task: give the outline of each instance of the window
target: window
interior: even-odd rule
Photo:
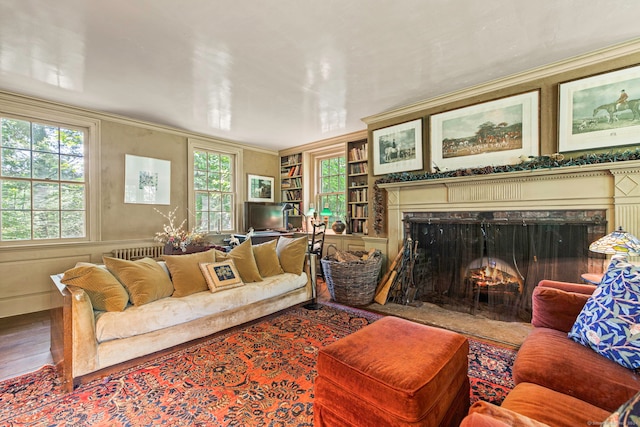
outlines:
[[[193,150],[193,185],[195,205],[196,229],[202,232],[211,232],[230,231],[234,229],[235,220],[234,213],[234,155],[204,150]]]
[[[87,129],[52,123],[47,123],[2,116],[0,120],[0,242],[21,241],[41,241],[71,239],[81,239],[87,237],[86,139]]]
[[[346,216],[346,161],[344,156],[338,156],[318,160],[319,183],[318,202],[319,200],[318,213],[325,207],[329,207],[333,215],[328,219],[330,224],[336,220],[344,220]]]

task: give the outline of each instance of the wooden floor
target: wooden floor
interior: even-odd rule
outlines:
[[[40,312],[0,319],[0,381],[34,371],[47,364],[53,363],[50,351],[50,318],[49,311]]]

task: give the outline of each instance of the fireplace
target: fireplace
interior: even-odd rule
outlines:
[[[480,314],[490,307],[490,317],[527,319],[530,313],[532,287],[537,278],[581,282],[581,274],[602,272],[605,258],[587,251],[590,242],[620,226],[635,235],[640,235],[640,161],[618,162],[537,170],[435,179],[403,180],[401,175],[397,181],[377,184],[383,193],[375,198],[385,201],[384,211],[379,213],[385,228],[385,237],[376,237],[375,244],[386,248],[387,268],[402,249],[406,237],[414,236],[420,241],[413,271],[416,281],[425,281],[420,290],[415,289],[416,299],[421,301],[427,293],[442,305],[451,304],[464,311]],[[524,277],[521,289],[517,293],[510,281],[490,287],[484,287],[464,279],[476,260],[494,263],[511,276]],[[446,267],[450,258],[462,260],[456,267]],[[543,253],[540,247],[548,245],[555,248]],[[467,306],[453,300],[453,296],[461,297]],[[504,251],[515,247],[513,252]]]
[[[493,319],[513,321],[529,321],[531,317],[531,296],[533,289],[540,280],[547,278],[573,282],[589,269],[590,258],[588,244],[606,233],[604,211],[553,211],[455,212],[425,212],[405,213],[405,235],[417,243],[416,261],[413,267],[413,284],[416,289],[414,299],[439,305],[453,310],[483,315]]]

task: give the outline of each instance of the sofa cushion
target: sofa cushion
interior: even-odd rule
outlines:
[[[563,290],[541,286],[537,286],[534,290],[532,296],[532,317],[531,324],[536,327],[543,327],[556,329],[565,332],[570,331],[578,315],[584,306],[590,295],[572,292],[567,292]]]
[[[183,297],[198,292],[204,291],[208,289],[207,284],[199,266],[200,263],[207,263],[215,261],[215,255],[213,250],[208,251],[181,255],[165,255],[163,258],[171,275],[171,279],[174,287],[173,297]]]
[[[518,352],[513,367],[513,377],[516,384],[524,382],[533,383],[576,398],[611,412],[640,390],[640,378],[633,371],[622,366],[569,339],[565,332],[544,328],[534,328],[527,337]]]
[[[306,236],[298,238],[289,238],[281,236],[277,242],[276,251],[282,268],[285,272],[300,275],[304,269],[304,262],[308,245],[308,240]]]
[[[233,260],[227,260],[227,261],[208,263],[201,263],[199,266],[201,272],[204,276],[209,289],[211,292],[215,292],[230,289],[244,285],[236,268]]]
[[[154,260],[150,258],[144,258],[139,260],[133,261],[107,257],[102,257],[107,268],[120,282],[127,290],[131,303],[136,306],[143,305],[162,298],[170,296],[173,292],[173,285],[166,271]]]
[[[252,248],[253,252],[260,275],[264,278],[280,274],[284,272],[280,264],[276,250],[277,240],[272,240],[261,244],[253,245]]]
[[[640,423],[640,393],[638,393],[618,408],[602,423],[602,427],[632,426],[637,427]]]
[[[216,251],[215,254],[216,261],[224,261],[229,259],[233,260],[243,282],[247,283],[263,281],[254,257],[251,243],[251,239],[246,239],[245,241],[227,253],[220,251]]]
[[[94,310],[105,311],[122,311],[127,305],[129,301],[129,296],[127,292],[120,282],[108,271],[95,265],[80,263],[75,267],[64,272],[61,282],[65,284],[79,287],[85,290],[92,304]]]
[[[509,393],[500,407],[554,427],[598,426],[611,412],[565,394],[560,393],[538,385],[529,383],[520,383]],[[580,377],[578,381],[587,379],[589,377]]]
[[[163,298],[148,304],[129,307],[122,312],[100,312],[96,318],[96,338],[99,343],[120,338],[126,338],[170,327],[215,314],[222,314],[226,311],[241,307],[245,310],[252,310],[251,304],[274,297],[283,296],[289,292],[305,287],[308,278],[304,274],[299,276],[285,273],[281,275],[266,278],[263,282],[251,283],[227,291],[213,293],[208,291],[192,294],[182,298]],[[232,324],[233,318],[228,321]]]
[[[535,420],[526,416],[497,405],[482,401],[478,401],[473,404],[469,410],[469,414],[479,414],[490,417],[491,419],[499,421],[501,423],[494,424],[487,421],[486,425],[490,426],[494,425],[503,426],[501,425],[519,427],[549,427],[549,425]],[[460,425],[462,427],[466,424],[464,422]],[[477,426],[477,424],[468,424],[471,425]]]
[[[600,284],[586,303],[569,333],[569,337],[577,342],[589,347],[600,354],[630,369],[640,368],[640,268],[614,256]]]

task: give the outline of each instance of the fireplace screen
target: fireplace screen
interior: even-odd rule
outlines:
[[[588,244],[588,224],[514,224],[461,221],[457,223],[411,221],[408,229],[413,240],[418,240],[418,252],[412,278],[417,289],[415,299],[437,304],[454,310],[483,315],[490,318],[513,321],[531,321],[531,295],[534,287],[542,278],[574,282],[579,281],[581,273],[587,272]]]

